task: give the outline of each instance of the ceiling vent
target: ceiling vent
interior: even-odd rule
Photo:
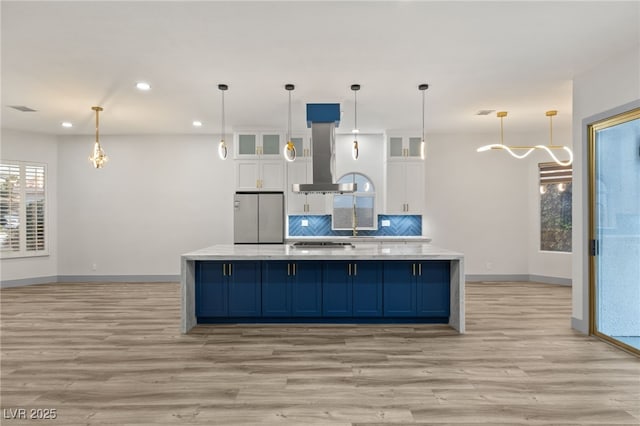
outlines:
[[[37,112],[37,110],[30,108],[26,106],[20,105],[11,105],[13,106],[8,106],[19,111],[24,112]]]
[[[480,110],[474,115],[481,116],[485,116],[490,114],[494,112],[496,110]]]

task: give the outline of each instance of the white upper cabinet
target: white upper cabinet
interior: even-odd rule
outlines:
[[[279,160],[236,160],[236,191],[283,191],[285,182],[284,167],[283,161]]]
[[[284,139],[282,133],[276,132],[260,131],[262,132],[251,131],[247,132],[237,132],[235,135],[236,159],[257,159],[261,158],[270,159],[275,159],[282,158],[282,150],[284,146]]]
[[[298,135],[300,134],[291,136],[291,140],[294,144],[296,151],[296,158],[307,158],[311,157],[311,147],[310,136],[304,135]]]
[[[234,134],[235,143],[236,173],[236,191],[283,191],[285,184],[285,171],[284,160],[282,156],[282,149],[284,145],[282,133],[275,131],[241,131]]]
[[[418,136],[389,135],[388,140],[387,158],[392,161],[399,160],[422,160],[422,138]]]
[[[385,210],[386,214],[413,215],[423,214],[424,202],[424,167],[423,162],[410,161],[406,162],[391,161],[387,163],[386,207]]]
[[[423,214],[425,197],[424,164],[422,157],[422,137],[410,134],[388,134],[387,139],[387,148],[385,202],[385,214],[413,214],[411,215]]]

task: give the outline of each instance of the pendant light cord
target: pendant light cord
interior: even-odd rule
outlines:
[[[100,110],[96,109],[96,143],[100,144],[99,143],[99,111]]]
[[[221,90],[222,94],[221,107],[222,112],[221,127],[221,139],[224,143],[225,135],[225,109],[224,94],[224,90]]]
[[[292,120],[291,115],[291,90],[289,90],[288,93],[288,124],[287,128],[288,130],[287,139],[287,143],[291,141],[291,124]]]
[[[425,90],[422,90],[422,139],[423,143],[425,139],[425,95]]]
[[[356,130],[359,131],[357,121],[357,90],[354,90],[354,125]],[[357,140],[357,136],[358,134],[356,131],[355,136],[355,140]]]

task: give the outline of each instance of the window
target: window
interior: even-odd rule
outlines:
[[[46,206],[46,194],[45,190],[46,166],[42,164],[15,162],[1,162],[0,167],[0,254],[2,258],[47,255],[45,210]]]
[[[540,250],[545,251],[572,252],[572,166],[560,166],[555,163],[539,163],[540,217]]]
[[[332,222],[332,229],[337,230],[370,229],[376,229],[375,210],[375,190],[372,181],[364,175],[357,173],[348,173],[339,179],[337,183],[350,183],[355,182],[357,186],[357,190],[352,194],[346,194],[334,195]]]

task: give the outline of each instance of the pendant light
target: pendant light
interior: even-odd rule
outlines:
[[[104,110],[103,108],[98,106],[93,106],[91,109],[95,111],[96,133],[96,137],[94,145],[92,154],[89,159],[95,168],[102,168],[108,160],[108,158],[105,153],[100,144],[99,139],[99,112]]]
[[[504,144],[503,135],[503,120],[507,115],[506,111],[497,112],[497,117],[500,118],[501,133],[500,136],[500,144],[491,144],[483,146],[477,149],[477,152],[484,152],[493,149],[501,149],[506,151],[512,156],[517,159],[523,159],[537,149],[547,152],[554,162],[561,166],[568,166],[572,164],[573,160],[573,154],[571,149],[566,146],[556,145],[553,144],[553,125],[552,120],[557,114],[557,110],[550,110],[544,114],[549,117],[550,123],[550,139],[548,145],[522,146],[509,146]],[[569,155],[569,159],[566,161],[559,160],[552,150],[562,149]],[[525,152],[522,154],[515,153],[519,150],[524,151]]]
[[[291,93],[295,88],[294,84],[286,84],[285,88],[288,92],[288,120],[286,140],[287,140],[283,150],[283,155],[285,159],[289,162],[295,161],[296,157],[296,149],[294,143],[292,142],[291,119]]]
[[[425,160],[425,152],[426,148],[425,137],[425,93],[429,86],[428,84],[420,84],[418,87],[422,94],[422,136],[420,148],[420,153],[421,159]]]
[[[360,89],[360,85],[358,84],[351,85],[351,89],[354,93],[354,128],[352,132],[354,135],[354,139],[352,149],[352,159],[357,160],[359,156],[359,147],[357,138],[359,130],[357,123],[357,93]]]
[[[222,97],[221,117],[221,140],[218,147],[218,154],[221,160],[225,160],[228,154],[228,150],[227,146],[225,142],[225,131],[226,133],[225,124],[225,111],[224,92],[228,89],[228,85],[224,84],[219,84],[218,87],[221,92]]]

